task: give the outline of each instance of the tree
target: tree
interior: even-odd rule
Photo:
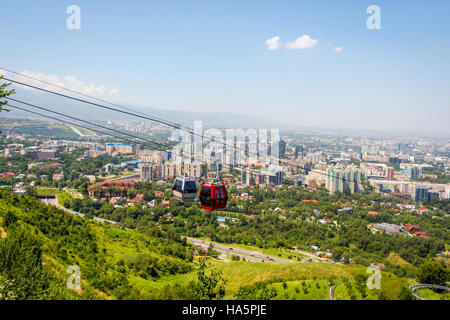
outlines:
[[[363,299],[364,298],[367,296],[366,288],[367,288],[366,282],[367,284],[367,276],[363,274],[357,274],[355,277],[355,287],[360,293]]]
[[[6,289],[8,297],[12,295],[15,299],[44,299],[48,298],[50,285],[49,276],[42,267],[42,248],[40,242],[33,236],[24,231],[15,229],[6,239],[0,239],[0,275],[1,279],[0,288]],[[0,292],[0,296],[5,295],[5,292]]]
[[[11,211],[7,211],[4,217],[4,219],[3,223],[5,227],[9,227],[11,225],[15,224],[18,219],[16,215],[12,212]]]
[[[421,283],[425,284],[429,284],[444,285],[450,278],[450,273],[446,268],[445,264],[435,261],[433,262],[427,262],[419,266],[417,273],[417,278]]]
[[[210,300],[217,299],[219,300],[223,298],[225,294],[225,287],[224,285],[226,281],[222,278],[222,273],[212,269],[209,275],[206,273],[207,265],[205,261],[201,258],[199,269],[197,273],[197,283],[194,287],[195,297],[200,300]]]
[[[1,84],[0,85],[0,99],[5,98],[10,95],[16,92],[13,90],[7,91],[6,88],[12,83],[3,83]],[[9,110],[5,109],[2,107],[8,103],[7,100],[2,101],[1,99],[0,101],[0,112],[3,111],[11,111]],[[3,75],[0,75],[0,80],[3,79]]]
[[[28,188],[26,192],[27,195],[33,197],[35,197],[37,195],[37,191],[33,188]]]
[[[398,298],[400,300],[414,300],[413,296],[411,291],[406,284],[405,284],[401,286],[400,291]]]

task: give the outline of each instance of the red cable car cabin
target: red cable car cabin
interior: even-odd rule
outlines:
[[[216,183],[212,183],[202,182],[200,193],[199,197],[202,208],[206,210],[212,211],[226,208],[227,204],[228,196],[226,188],[224,182]]]

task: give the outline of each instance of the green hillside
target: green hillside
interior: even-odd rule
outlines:
[[[50,292],[49,298],[84,298],[88,299],[99,298],[115,298],[119,299],[140,298],[140,292],[129,283],[128,278],[139,277],[153,281],[163,276],[186,273],[193,269],[191,249],[178,240],[173,239],[168,235],[150,230],[137,231],[121,229],[70,215],[54,207],[47,206],[29,197],[2,192],[0,200],[0,214],[2,218],[2,226],[8,237],[1,240],[0,253],[1,257],[0,272],[4,281],[28,276],[8,272],[18,263],[15,258],[22,252],[29,253],[29,260],[35,261],[33,265],[24,264],[25,270],[40,268],[46,280],[42,285],[42,290],[33,292],[25,291],[22,298],[39,298],[43,291]],[[83,291],[75,294],[65,289],[65,281],[69,275],[65,272],[70,264],[80,266]],[[42,265],[37,267],[38,261]]]
[[[98,223],[92,220],[71,215],[54,207],[45,205],[31,197],[15,195],[4,190],[0,194],[0,229],[0,298],[19,299],[190,299],[198,297],[198,264],[193,259],[194,249],[177,236],[156,227],[148,227],[137,230],[130,230]],[[225,282],[224,299],[329,299],[329,286],[344,281],[336,290],[336,296],[341,299],[399,299],[402,293],[401,288],[408,283],[407,279],[382,272],[382,290],[369,290],[362,285],[367,279],[366,267],[313,262],[271,263],[246,262],[242,261],[226,262],[211,260],[207,271],[215,270]],[[69,275],[66,271],[69,265],[78,265],[81,271],[82,291],[67,290],[65,283]]]

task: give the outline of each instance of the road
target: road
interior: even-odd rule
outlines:
[[[426,288],[435,289],[440,289],[450,291],[450,287],[442,286],[438,285],[424,284],[417,284],[415,285],[410,285],[409,288],[412,292],[412,295],[416,298],[420,300],[426,300],[414,292],[417,290]]]
[[[70,214],[75,215],[81,217],[85,217],[85,215],[81,213],[71,210],[60,205],[60,204],[56,196],[53,198],[47,199],[43,199],[40,201],[48,205],[52,205],[57,207],[62,210]],[[116,225],[119,223],[118,222],[101,218],[95,217],[94,216],[93,220],[96,221],[103,223],[107,223],[112,225]]]
[[[276,262],[283,263],[294,262],[294,261],[278,257],[265,255],[260,252],[228,246],[221,244],[213,243],[214,250],[224,255],[238,255],[241,259],[245,258],[246,261],[261,262]],[[56,196],[52,199],[42,199],[41,201],[46,204],[55,206],[73,215],[76,215],[82,217],[86,216],[83,214],[61,206]],[[314,254],[304,251],[296,250],[294,251],[309,257],[302,260],[301,262],[305,262],[312,261],[319,262],[323,261],[327,262],[336,263],[316,256]],[[209,247],[211,242],[188,237],[185,237],[189,243],[199,246],[206,249]],[[106,223],[117,226],[118,222],[110,220],[94,217],[93,220],[103,223]]]
[[[246,261],[261,262],[277,262],[284,263],[295,262],[290,260],[277,257],[270,256],[264,255],[261,252],[244,249],[233,247],[226,245],[221,244],[213,243],[213,249],[218,252],[229,256],[234,255],[238,255],[241,259],[245,258]],[[197,239],[188,237],[185,237],[187,242],[199,247],[206,249],[210,246],[211,242],[204,240]]]
[[[296,249],[292,251],[294,251],[301,254],[306,256],[309,257],[302,260],[302,262],[310,261],[312,260],[315,262],[325,262],[337,264],[339,265],[343,265],[344,264],[340,263],[330,260],[319,257],[314,254],[309,252]]]
[[[124,176],[117,178],[109,180],[111,181],[133,181],[140,178],[140,175],[139,174],[135,174],[133,175]]]
[[[335,300],[334,295],[334,291],[336,287],[342,283],[343,282],[339,282],[337,283],[333,286],[331,287],[329,292],[330,298],[330,300]]]

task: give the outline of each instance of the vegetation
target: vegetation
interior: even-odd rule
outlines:
[[[265,189],[229,187],[229,209],[240,212],[204,212],[196,203],[186,206],[172,199],[169,185],[152,182],[136,182],[134,187],[118,191],[113,188],[93,197],[89,196],[88,189],[91,183],[85,176],[95,174],[97,183],[107,177],[103,167],[107,163],[121,164],[127,157],[100,157],[77,161],[84,149],[74,151],[60,153],[60,167],[27,168],[32,161],[26,157],[15,154],[10,159],[0,158],[0,170],[34,174],[37,178],[22,178],[25,183],[35,181],[36,189],[30,188],[25,196],[14,195],[8,190],[0,191],[0,214],[2,227],[9,236],[2,240],[2,252],[19,252],[30,261],[30,265],[24,264],[23,269],[10,267],[14,264],[6,258],[0,269],[0,289],[3,297],[34,299],[42,298],[131,299],[232,299],[326,299],[330,284],[344,281],[335,290],[341,299],[410,299],[406,278],[416,279],[421,282],[444,283],[448,273],[445,263],[436,263],[437,255],[450,247],[448,202],[432,200],[434,209],[427,203],[428,211],[420,215],[413,210],[398,209],[397,204],[405,202],[395,198],[381,198],[378,194],[367,192],[356,194],[330,194],[322,188],[313,191],[297,187],[286,186]],[[345,265],[317,263],[250,263],[233,254],[231,262],[222,264],[213,259],[219,255],[212,247],[198,254],[213,261],[206,265],[201,258],[198,264],[194,263],[194,250],[181,236],[201,238],[260,251],[294,261],[301,261],[305,256],[292,249],[315,251]],[[372,232],[367,226],[378,222],[419,224],[431,239],[411,238]],[[88,218],[99,217],[119,222],[120,228],[104,225],[67,214],[56,208],[44,205],[33,198],[36,193],[55,193],[61,205],[84,214]],[[350,270],[356,265],[368,266],[373,263],[383,264],[385,285],[381,290],[368,290],[365,284],[367,277],[364,269],[356,273]],[[83,280],[81,293],[70,291],[64,285],[67,265],[80,265]],[[39,286],[34,296],[24,289],[27,271]],[[63,171],[66,181],[52,181],[51,175]],[[353,214],[338,211],[347,206],[353,207]],[[21,242],[30,244],[31,253],[19,246]],[[13,178],[5,178],[0,182],[10,185],[15,183]],[[126,200],[111,201],[113,196],[120,193]],[[118,175],[127,170],[126,166],[111,174]],[[218,216],[230,218],[219,223]],[[368,211],[377,211],[378,215],[370,215]],[[348,272],[346,277],[342,278],[342,271]],[[318,222],[327,217],[327,223]],[[140,201],[130,203],[135,198]]]
[[[3,99],[10,95],[15,93],[15,91],[13,90],[7,90],[7,87],[11,84],[9,83],[1,83],[0,86],[0,112],[5,111],[9,111],[9,110],[4,108],[4,106],[9,102],[6,100],[1,100]],[[4,79],[3,78],[3,75],[0,75],[0,80]]]
[[[433,262],[428,262],[421,265],[418,269],[417,275],[417,279],[422,283],[426,284],[445,285],[450,279],[450,272],[442,261],[438,262],[437,260]]]

